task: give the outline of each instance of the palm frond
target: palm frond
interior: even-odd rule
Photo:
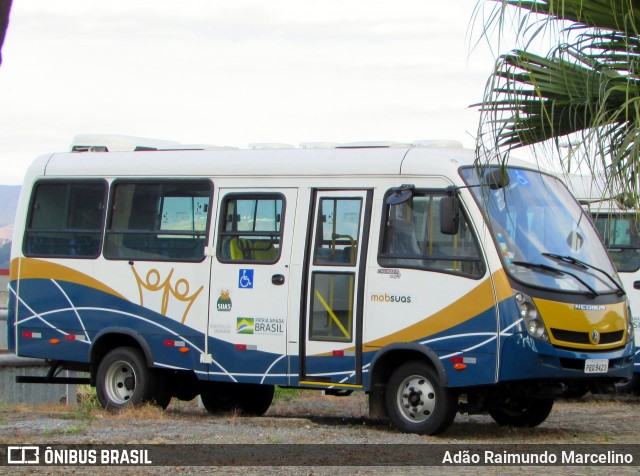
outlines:
[[[525,12],[526,20],[519,20],[520,32],[537,34],[541,29],[531,29],[530,24],[560,21],[562,34],[559,43],[545,56],[532,53],[526,49],[516,49],[499,57],[487,85],[482,103],[476,105],[481,113],[478,141],[478,157],[481,151],[492,151],[491,155],[506,154],[517,147],[548,143],[554,145],[557,153],[568,138],[584,145],[581,161],[593,171],[605,172],[608,182],[628,194],[637,194],[636,185],[640,159],[640,16],[640,0],[536,0],[532,1],[498,0],[502,9],[514,6]],[[522,25],[529,25],[526,32]]]

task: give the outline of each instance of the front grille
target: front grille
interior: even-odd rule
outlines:
[[[589,333],[564,330],[551,328],[551,332],[554,338],[559,341],[568,342],[576,344],[591,344]],[[625,332],[621,330],[618,331],[602,333],[601,332],[598,344],[609,344],[621,341]]]
[[[570,342],[580,344],[590,344],[589,334],[585,332],[580,332],[557,329],[552,328],[551,332],[554,338],[554,339],[566,342]]]
[[[620,330],[621,331],[610,332],[601,334],[599,343],[602,344],[608,344],[620,341],[623,337],[624,331]]]
[[[584,369],[585,361],[580,359],[563,358],[559,358],[560,362],[562,368],[566,369],[577,370],[582,370]]]

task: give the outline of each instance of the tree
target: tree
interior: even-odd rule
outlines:
[[[0,66],[2,62],[2,57],[1,52],[9,22],[9,14],[11,8],[12,0],[0,0]]]
[[[485,33],[494,25],[501,31],[508,24],[517,23],[517,32],[527,46],[499,56],[487,85],[483,101],[480,105],[481,120],[478,138],[479,153],[490,151],[501,153],[506,161],[510,151],[521,146],[536,145],[534,153],[553,151],[562,157],[562,148],[570,144],[570,155],[584,163],[594,173],[599,172],[605,175],[608,189],[622,191],[629,198],[638,198],[637,182],[640,146],[640,0],[493,0],[499,2],[485,27]],[[557,31],[558,42],[543,56],[530,51],[532,46],[553,28]],[[509,20],[507,13],[515,15],[515,20]]]

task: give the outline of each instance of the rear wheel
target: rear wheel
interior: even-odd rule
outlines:
[[[413,361],[404,364],[394,371],[388,383],[385,396],[386,408],[392,424],[402,432],[434,435],[443,432],[450,426],[454,419],[457,411],[457,395],[449,389],[441,385],[437,375],[433,369],[421,362]]]
[[[155,376],[156,382],[156,387],[153,399],[157,405],[163,409],[167,408],[173,396],[173,391],[172,387],[175,381],[171,373],[162,370],[154,369],[152,371]]]
[[[119,347],[106,354],[99,364],[96,376],[96,395],[103,408],[110,410],[116,410],[128,405],[135,405],[155,400],[157,384],[157,375],[147,367],[143,354],[137,349],[132,347]]]
[[[552,409],[554,402],[554,398],[514,397],[506,400],[502,405],[488,408],[488,412],[493,419],[501,426],[524,427],[533,427],[537,426],[546,420]]]

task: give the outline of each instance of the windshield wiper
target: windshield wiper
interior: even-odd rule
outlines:
[[[511,261],[512,264],[526,268],[544,271],[556,274],[562,276],[567,275],[572,277],[588,289],[591,298],[595,298],[598,294],[594,288],[593,288],[581,278],[574,274],[569,272],[560,270],[556,268],[543,264],[532,263],[528,262],[520,261]]]
[[[567,263],[572,264],[583,269],[592,269],[597,271],[601,273],[609,279],[614,285],[618,289],[618,293],[621,297],[626,294],[625,290],[622,287],[609,273],[602,269],[570,256],[563,256],[551,253],[542,253],[543,256],[558,260]]]

